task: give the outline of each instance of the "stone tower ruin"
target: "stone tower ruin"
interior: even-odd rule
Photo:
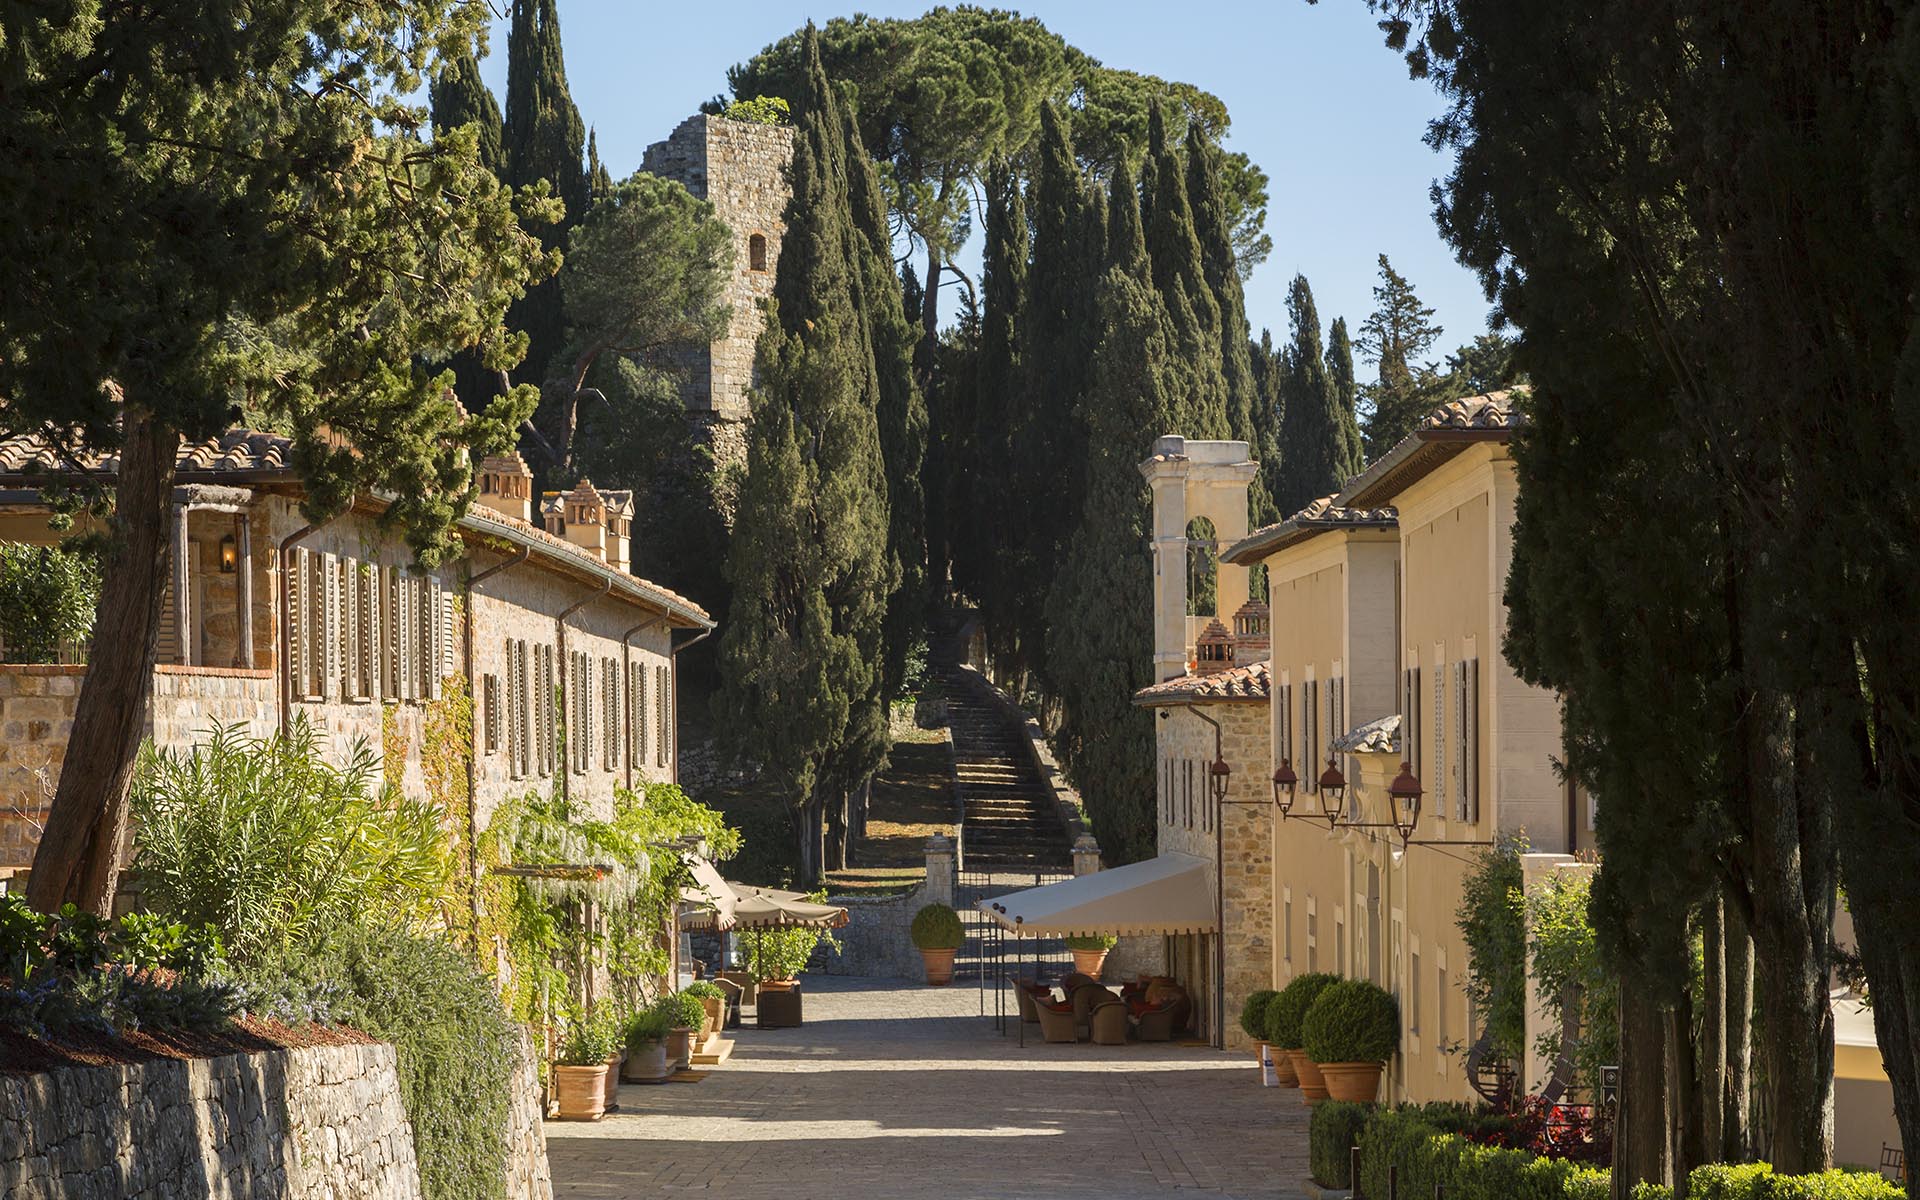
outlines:
[[[698,440],[706,441],[722,474],[728,466],[744,465],[756,344],[763,323],[759,301],[771,296],[790,192],[786,173],[792,157],[792,129],[698,114],[681,123],[666,140],[651,145],[644,154],[641,170],[682,183],[694,197],[708,201],[735,236],[735,266],[728,297],[732,310],[729,328],[723,338],[692,352],[681,392]]]

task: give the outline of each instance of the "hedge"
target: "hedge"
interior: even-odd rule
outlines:
[[[1877,1174],[1831,1170],[1820,1174],[1791,1176],[1775,1175],[1770,1163],[1716,1164],[1696,1168],[1689,1176],[1689,1194],[1697,1200],[1902,1200],[1907,1192]]]
[[[1367,1121],[1376,1110],[1374,1104],[1327,1100],[1313,1107],[1310,1122],[1310,1172],[1314,1181],[1323,1187],[1345,1189],[1351,1187],[1351,1151]]]

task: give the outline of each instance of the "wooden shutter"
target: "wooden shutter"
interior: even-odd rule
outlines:
[[[309,602],[309,589],[305,586],[306,550],[297,548],[293,551],[292,561],[284,572],[282,582],[287,591],[287,640],[284,669],[289,673],[294,696],[304,698],[307,694],[305,608]],[[171,605],[165,605],[162,612],[171,611]]]
[[[1457,819],[1467,820],[1469,812],[1467,769],[1467,748],[1469,735],[1467,725],[1467,663],[1463,660],[1453,664],[1454,688],[1454,718],[1455,752],[1450,774],[1455,786],[1455,806]]]
[[[329,552],[323,555],[321,585],[325,609],[322,621],[321,639],[324,649],[314,690],[315,698],[323,701],[335,695],[341,679],[343,609],[339,587],[340,559],[336,554]]]
[[[662,767],[667,766],[667,718],[668,696],[666,673],[663,665],[655,668],[656,690],[656,765]]]
[[[1466,726],[1464,742],[1467,821],[1478,823],[1480,819],[1480,780],[1481,758],[1479,742],[1480,709],[1480,681],[1479,660],[1477,657],[1465,663],[1466,679],[1466,703],[1463,709],[1463,716]]]
[[[1446,687],[1447,668],[1441,651],[1436,647],[1436,664],[1431,687],[1432,712],[1431,717],[1434,754],[1431,770],[1431,776],[1436,793],[1436,810],[1444,814],[1448,811],[1451,788],[1451,777],[1447,770]]]

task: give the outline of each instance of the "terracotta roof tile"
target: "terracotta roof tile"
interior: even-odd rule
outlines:
[[[1185,675],[1143,688],[1134,694],[1134,704],[1145,706],[1195,702],[1250,702],[1267,701],[1270,697],[1270,663],[1260,662],[1207,675]]]
[[[175,460],[178,471],[194,473],[291,473],[292,441],[272,433],[234,430],[204,441],[183,443]],[[69,458],[57,453],[45,439],[32,433],[0,439],[0,475],[35,476],[70,473],[76,465],[90,473],[116,476],[119,466],[118,451],[84,451]]]
[[[1307,539],[1321,532],[1343,528],[1389,528],[1397,523],[1397,512],[1392,507],[1374,508],[1352,508],[1333,505],[1336,496],[1331,495],[1317,499],[1285,520],[1256,530],[1228,547],[1222,554],[1223,560],[1240,565],[1249,565],[1285,547]]]
[[[1422,419],[1418,429],[1423,430],[1446,429],[1512,429],[1523,423],[1525,418],[1513,408],[1514,391],[1510,389],[1451,400]]]

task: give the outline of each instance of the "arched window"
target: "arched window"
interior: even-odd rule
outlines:
[[[765,236],[759,233],[753,233],[749,239],[749,261],[750,269],[757,272],[763,272],[767,270],[767,244]]]
[[[1217,556],[1216,531],[1211,521],[1204,517],[1196,517],[1187,525],[1187,612],[1189,616],[1217,616]]]

